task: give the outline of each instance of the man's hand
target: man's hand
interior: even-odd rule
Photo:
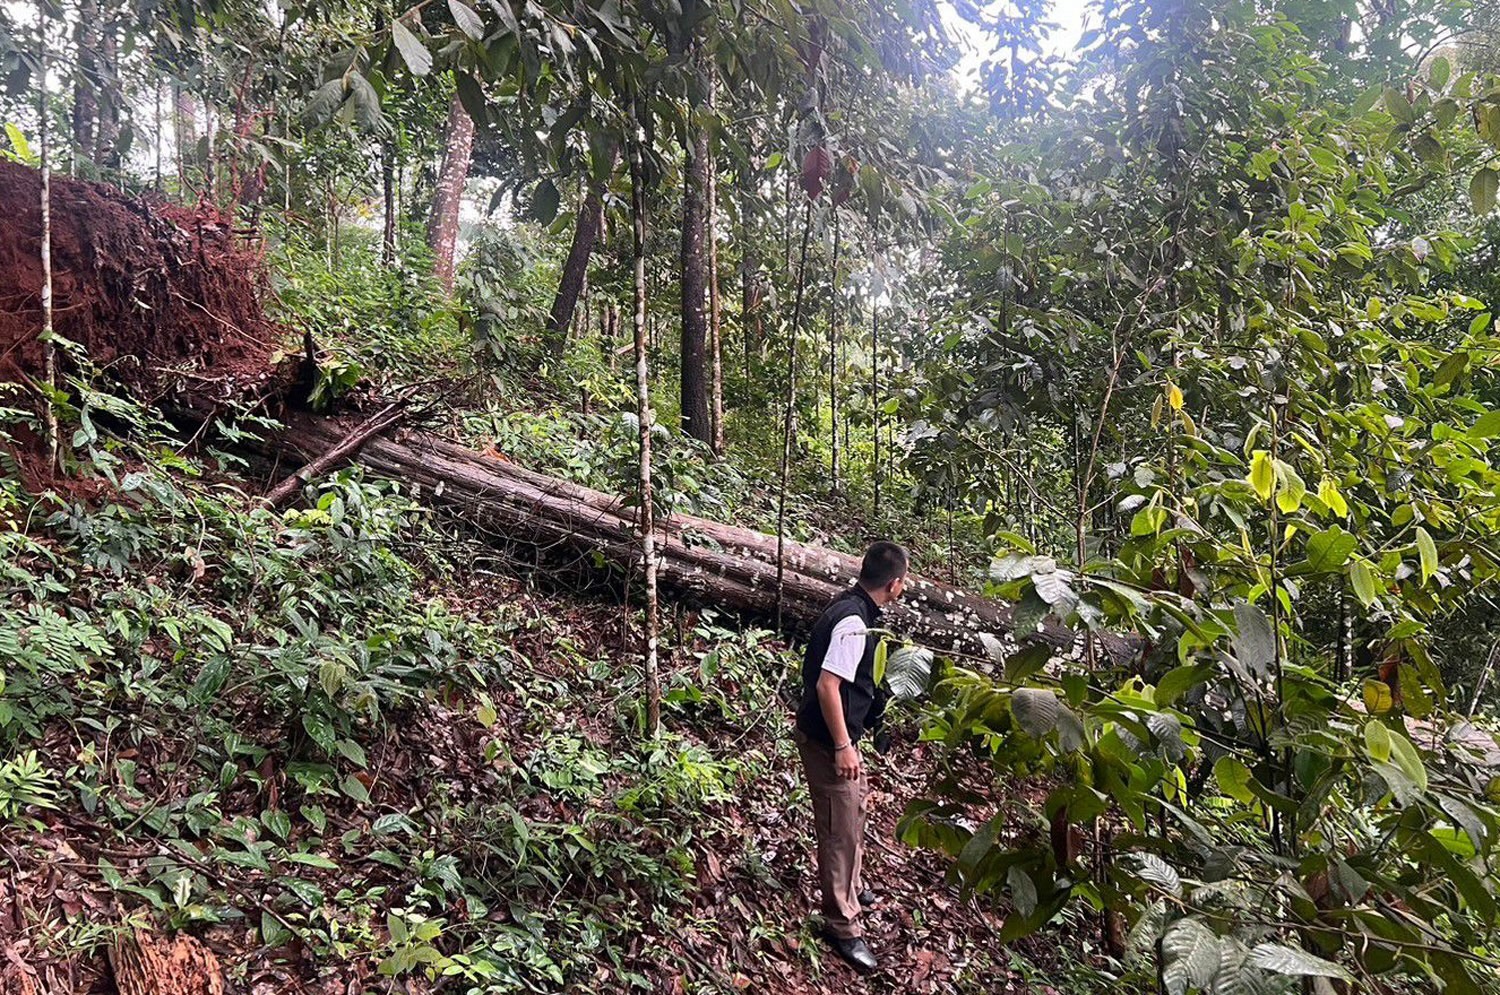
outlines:
[[[836,772],[840,778],[853,780],[859,777],[861,769],[861,758],[857,746],[851,743],[846,748],[834,751],[834,763]]]

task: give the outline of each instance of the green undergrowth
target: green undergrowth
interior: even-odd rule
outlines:
[[[450,977],[455,990],[482,992],[588,990],[603,965],[611,978],[600,990],[642,989],[675,952],[650,946],[682,916],[706,839],[725,835],[728,805],[772,767],[763,722],[788,664],[761,631],[721,628],[707,615],[688,628],[664,693],[671,735],[644,741],[636,661],[619,658],[619,612],[576,608],[446,566],[479,558],[398,489],[344,470],[284,514],[267,511],[193,462],[137,447],[93,454],[107,494],[86,502],[55,494],[33,499],[8,479],[0,510],[0,829],[15,851],[43,863],[63,844],[81,858],[81,884],[116,906],[114,916],[62,918],[43,929],[54,954],[97,950],[117,923],[142,922],[214,935],[238,952],[232,983],[269,964],[315,977],[361,964],[386,977]]]

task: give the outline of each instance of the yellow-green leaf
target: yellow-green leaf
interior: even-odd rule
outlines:
[[[1266,501],[1270,499],[1275,481],[1275,469],[1267,451],[1263,450],[1257,450],[1253,453],[1251,468],[1248,480],[1261,500]]]
[[[1253,776],[1249,768],[1241,761],[1234,757],[1226,755],[1216,760],[1213,770],[1215,779],[1224,794],[1242,803],[1251,803],[1254,799],[1254,794],[1250,787]]]
[[[1478,439],[1491,438],[1500,435],[1500,410],[1490,410],[1480,416],[1469,430],[1468,435],[1472,438]]]
[[[1422,578],[1424,582],[1431,578],[1438,568],[1438,555],[1434,540],[1424,527],[1418,526],[1416,530],[1416,543],[1420,559]]]
[[[1473,209],[1476,215],[1484,215],[1494,209],[1500,187],[1500,171],[1492,167],[1487,167],[1476,172],[1471,181],[1469,189]]]
[[[1169,383],[1168,386],[1167,396],[1170,407],[1175,411],[1180,411],[1184,405],[1184,397],[1181,390],[1177,385]]]
[[[1356,596],[1364,607],[1370,607],[1376,599],[1377,590],[1373,572],[1368,564],[1363,561],[1355,560],[1350,565],[1350,580]]]
[[[1391,710],[1394,706],[1394,699],[1390,689],[1384,682],[1367,678],[1363,685],[1363,698],[1367,713],[1380,714]]]
[[[1420,792],[1428,788],[1428,776],[1418,750],[1406,736],[1396,732],[1389,737],[1392,750],[1392,758],[1397,767],[1410,778]]]
[[[1332,512],[1340,517],[1347,517],[1349,512],[1347,502],[1341,493],[1335,481],[1330,477],[1325,477],[1319,482],[1318,497]]]
[[[1382,763],[1389,760],[1392,751],[1391,740],[1391,734],[1382,722],[1372,719],[1365,724],[1364,735],[1366,750],[1371,759],[1378,763]]]
[[[1289,464],[1279,460],[1275,462],[1276,475],[1279,479],[1276,496],[1277,507],[1285,514],[1290,514],[1298,510],[1306,493],[1306,485],[1298,473]]]

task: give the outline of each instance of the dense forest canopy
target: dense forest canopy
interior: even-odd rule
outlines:
[[[369,801],[367,742],[414,701],[466,695],[491,727],[503,628],[428,593],[464,587],[426,546],[467,550],[410,495],[344,472],[279,517],[229,486],[265,478],[263,446],[290,409],[366,413],[397,397],[434,433],[623,498],[639,517],[643,569],[624,586],[633,614],[605,659],[624,687],[616,729],[677,777],[703,759],[704,695],[676,671],[693,639],[721,645],[769,710],[785,659],[730,628],[658,633],[656,525],[687,512],[775,535],[775,621],[781,621],[787,543],[908,542],[923,573],[1010,604],[1007,633],[883,657],[906,737],[933,760],[896,830],[905,845],[938,853],[963,898],[1005,910],[993,947],[1066,927],[1091,939],[1089,984],[1168,992],[1492,992],[1500,982],[1500,746],[1496,745],[1500,499],[1500,6],[1490,0],[1047,0],[425,1],[411,5],[327,0],[13,0],[0,5],[0,202],[19,219],[37,208],[31,171],[142,198],[110,219],[113,256],[89,242],[75,187],[51,209],[64,296],[75,259],[143,261],[166,216],[249,283],[212,291],[243,304],[264,265],[272,318],[237,351],[201,345],[200,381],[258,354],[268,368],[304,358],[296,388],[268,373],[237,396],[197,394],[219,427],[187,430],[158,353],[149,379],[99,347],[188,300],[143,276],[94,327],[43,291],[30,219],[0,239],[0,513],[7,619],[0,623],[0,833],[80,805],[123,845],[148,831],[182,844],[181,876],[105,877],[115,891],[188,931],[245,898],[208,871],[233,792],[269,790],[276,749],[245,732],[253,714],[284,730],[304,820]],[[672,850],[602,851],[600,839],[639,830],[665,848],[701,807],[732,802],[733,775],[667,791],[661,771],[608,827],[470,807],[444,831],[551,826],[554,864],[496,882],[444,849],[378,852],[434,863],[367,942],[339,936],[300,882],[250,923],[266,949],[298,937],[325,960],[373,955],[384,973],[482,992],[647,986],[661,979],[619,958],[599,888],[617,876],[671,876]],[[104,741],[191,715],[207,788],[158,821]],[[274,796],[230,864],[258,868],[272,836],[304,867],[322,867]],[[625,771],[577,764],[535,779],[576,809]],[[458,898],[516,909],[505,930],[456,923]],[[548,890],[580,903],[549,921],[529,897]],[[213,308],[234,339],[260,318]],[[578,948],[571,961],[538,938],[551,929]],[[104,661],[155,661],[114,675]]]

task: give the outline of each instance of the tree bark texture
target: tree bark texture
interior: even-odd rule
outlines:
[[[120,76],[119,57],[120,21],[113,15],[105,19],[101,35],[98,61],[99,77],[98,123],[93,154],[95,163],[112,171],[119,168],[118,142],[120,131],[121,107],[124,97]]]
[[[608,175],[613,172],[617,151],[611,147],[605,181],[589,178],[587,192],[576,218],[573,238],[545,328],[545,337],[550,353],[555,357],[561,357],[566,343],[566,331],[571,325],[577,305],[587,281],[587,274],[592,253],[601,236],[604,216],[604,197]]]
[[[753,189],[753,167],[743,162],[738,168],[740,245],[741,249],[740,268],[741,289],[740,318],[743,351],[747,386],[751,381],[752,354],[758,355],[763,341],[761,306],[763,295],[759,277],[759,258],[756,252],[751,225]]]
[[[445,292],[452,294],[456,273],[456,250],[459,231],[461,206],[472,158],[474,139],[474,124],[456,94],[451,101],[448,115],[446,148],[428,227],[428,240],[435,256],[434,274]]]
[[[99,19],[98,0],[81,0],[78,13],[78,21],[74,36],[77,47],[77,61],[73,85],[72,130],[74,159],[91,159],[94,152],[98,103],[96,84],[98,79]]]
[[[838,386],[838,339],[841,302],[839,291],[839,264],[841,237],[838,211],[835,207],[833,223],[833,245],[830,275],[830,291],[828,327],[829,399],[830,421],[830,494],[839,493],[840,465]]]
[[[683,432],[711,446],[714,436],[709,400],[707,365],[708,332],[705,300],[708,287],[708,256],[705,236],[706,224],[705,204],[709,186],[709,146],[707,130],[689,116],[691,137],[685,150],[684,174],[685,178],[680,251],[681,288],[680,405]],[[693,57],[701,63],[701,50],[695,46]]]
[[[645,586],[645,625],[644,674],[647,693],[647,733],[654,738],[660,731],[661,694],[658,666],[658,572],[652,479],[651,437],[652,415],[649,399],[649,359],[647,347],[646,220],[646,199],[644,168],[638,132],[641,103],[637,96],[629,153],[632,203],[632,252],[634,295],[633,332],[638,397],[639,457],[639,500],[640,550]]]
[[[726,447],[723,381],[722,332],[722,303],[720,293],[718,243],[716,235],[717,205],[717,166],[715,156],[710,148],[708,160],[707,176],[708,180],[705,225],[708,248],[709,333],[710,337],[712,446],[715,455],[723,455]],[[715,99],[716,77],[710,67],[708,100],[709,106],[713,109]]]
[[[169,939],[146,931],[122,934],[108,950],[108,957],[115,979],[115,986],[120,995],[223,995],[226,990],[222,967],[212,951],[193,937],[183,934]]]
[[[51,177],[49,124],[47,102],[47,75],[49,60],[46,38],[46,14],[42,3],[38,0],[38,107],[41,202],[40,260],[42,273],[41,299],[42,327],[40,337],[44,352],[44,372],[46,395],[44,410],[44,433],[50,466],[61,471],[61,444],[57,405],[57,360],[54,328],[53,283],[51,241]]]
[[[397,213],[395,171],[395,149],[387,142],[382,149],[382,190],[383,212],[382,249],[382,264],[387,267],[394,267],[397,250]]]

